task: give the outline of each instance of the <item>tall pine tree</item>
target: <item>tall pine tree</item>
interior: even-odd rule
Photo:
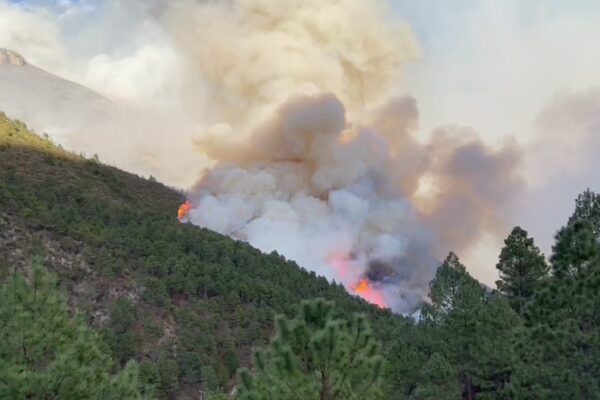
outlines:
[[[357,315],[349,322],[333,318],[333,303],[322,300],[314,300],[302,303],[300,314],[292,320],[278,316],[276,323],[276,335],[270,347],[256,353],[256,372],[252,374],[243,370],[240,375],[241,385],[238,395],[239,400],[345,400],[374,399],[380,398],[379,389],[384,361],[379,354],[379,345],[374,339],[364,316]]]
[[[445,323],[447,319],[453,316],[466,314],[471,309],[480,303],[484,296],[484,288],[472,277],[467,273],[466,268],[460,261],[458,257],[455,253],[451,252],[446,258],[438,269],[435,277],[430,283],[430,290],[429,295],[431,302],[423,307],[423,318],[440,324]]]
[[[500,278],[496,283],[499,292],[506,296],[510,304],[520,315],[524,315],[525,307],[532,299],[534,294],[548,275],[548,267],[543,255],[535,244],[533,239],[529,237],[526,231],[517,226],[511,232],[504,242],[505,246],[502,248],[496,268],[499,270]]]
[[[516,398],[559,398],[600,399],[600,246],[597,234],[600,206],[597,195],[587,190],[577,198],[575,210],[567,225],[558,231],[551,259],[552,275],[548,282],[535,298],[529,313],[530,326],[524,331],[518,347],[519,355],[518,371],[514,381]]]
[[[575,201],[576,205],[575,210],[569,221],[569,225],[577,220],[586,221],[589,223],[595,237],[600,237],[600,195],[593,192],[589,189],[580,194]]]
[[[454,253],[450,253],[438,270],[435,277],[430,284],[430,303],[423,307],[422,324],[435,330],[437,342],[430,351],[440,355],[434,359],[435,363],[430,359],[425,366],[424,378],[415,392],[438,396],[440,388],[447,388],[447,398],[454,398],[457,392],[466,400],[474,400],[484,395],[488,398],[503,398],[506,385],[510,381],[512,357],[512,340],[514,336],[514,328],[520,326],[521,320],[504,298],[488,293],[480,283],[468,274],[465,267]],[[431,380],[429,371],[434,367],[444,371],[444,376],[455,379],[455,381],[445,383]]]

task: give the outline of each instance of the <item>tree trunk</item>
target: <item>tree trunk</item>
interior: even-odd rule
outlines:
[[[463,400],[476,400],[476,396],[479,391],[479,387],[474,386],[470,378],[466,378],[464,385],[463,394]]]

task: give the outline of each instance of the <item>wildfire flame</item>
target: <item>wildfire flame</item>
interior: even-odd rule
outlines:
[[[375,305],[380,308],[385,308],[386,304],[381,293],[372,288],[370,284],[368,279],[363,278],[356,284],[352,286],[353,291],[358,295],[367,301]]]
[[[191,209],[192,205],[187,201],[186,201],[179,207],[177,215],[179,222],[183,222],[186,216],[187,216]]]
[[[336,273],[341,279],[350,292],[355,294],[380,308],[385,308],[386,304],[380,291],[372,287],[369,280],[365,277],[356,283],[348,285],[349,281],[351,281],[348,262],[346,257],[338,255],[335,255],[328,258],[327,263]]]

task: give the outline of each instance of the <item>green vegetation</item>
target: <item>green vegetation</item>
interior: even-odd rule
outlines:
[[[520,315],[524,314],[527,305],[531,303],[536,292],[538,292],[546,277],[548,277],[548,267],[544,257],[534,243],[533,239],[528,237],[527,232],[519,227],[515,227],[505,241],[505,247],[502,249],[497,266],[500,274],[500,280],[496,282],[498,289],[507,299],[511,305]]]
[[[0,398],[125,398],[148,397],[148,388],[158,399],[231,399],[343,399],[600,399],[600,196],[588,190],[577,199],[575,213],[559,232],[548,264],[526,231],[516,227],[507,238],[497,265],[500,275],[496,290],[488,289],[471,277],[454,252],[443,261],[430,285],[430,299],[417,322],[370,305],[274,253],[266,256],[248,245],[191,225],[179,224],[174,215],[184,195],[158,183],[68,153],[0,114],[0,275],[1,289]],[[302,303],[311,297],[328,300]],[[43,264],[50,275],[36,265]]]
[[[55,281],[40,267],[35,265],[29,284],[21,274],[14,274],[0,288],[0,379],[0,399],[49,399],[53,398],[76,399],[141,399],[137,366],[130,363],[121,371],[116,372],[115,364],[97,334],[93,332],[78,316],[71,316],[66,303],[57,291]]]
[[[241,372],[240,400],[298,399],[315,400],[352,400],[381,398],[379,388],[384,359],[379,355],[379,347],[373,337],[367,322],[363,316],[357,314],[350,322],[333,319],[333,303],[320,300],[302,302],[300,314],[294,319],[290,320],[284,317],[278,318],[276,322],[276,336],[269,349],[256,352],[256,365],[258,372],[252,376],[246,369]]]
[[[416,378],[411,388],[412,392],[405,393],[406,397],[419,399],[438,398],[450,399],[455,398],[477,399],[480,393],[502,392],[509,380],[512,361],[511,341],[516,328],[520,325],[519,317],[510,307],[505,298],[488,293],[477,281],[468,274],[456,255],[451,253],[440,267],[430,285],[430,303],[423,308],[422,320],[418,326],[420,330],[431,334],[423,344],[428,351],[422,357],[420,368],[422,372]]]
[[[113,355],[123,365],[131,358],[140,364],[140,377],[153,387],[158,398],[194,398],[200,392],[229,392],[235,384],[238,366],[249,366],[253,348],[267,343],[276,313],[292,316],[302,299],[323,297],[336,302],[336,316],[350,316],[354,313],[364,313],[371,322],[379,340],[389,345],[409,321],[388,311],[378,309],[355,297],[349,296],[341,285],[332,284],[274,253],[266,255],[246,244],[194,226],[179,223],[174,215],[185,196],[160,184],[65,152],[29,132],[21,125],[0,116],[0,261],[0,279],[9,278],[13,267],[25,272],[31,270],[31,257],[40,257],[48,269],[56,275],[69,300],[102,335]]]

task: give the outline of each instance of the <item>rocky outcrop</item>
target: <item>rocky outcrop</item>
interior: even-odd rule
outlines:
[[[0,48],[0,65],[5,64],[17,66],[26,66],[27,63],[24,57],[17,53],[13,51],[8,49]]]

